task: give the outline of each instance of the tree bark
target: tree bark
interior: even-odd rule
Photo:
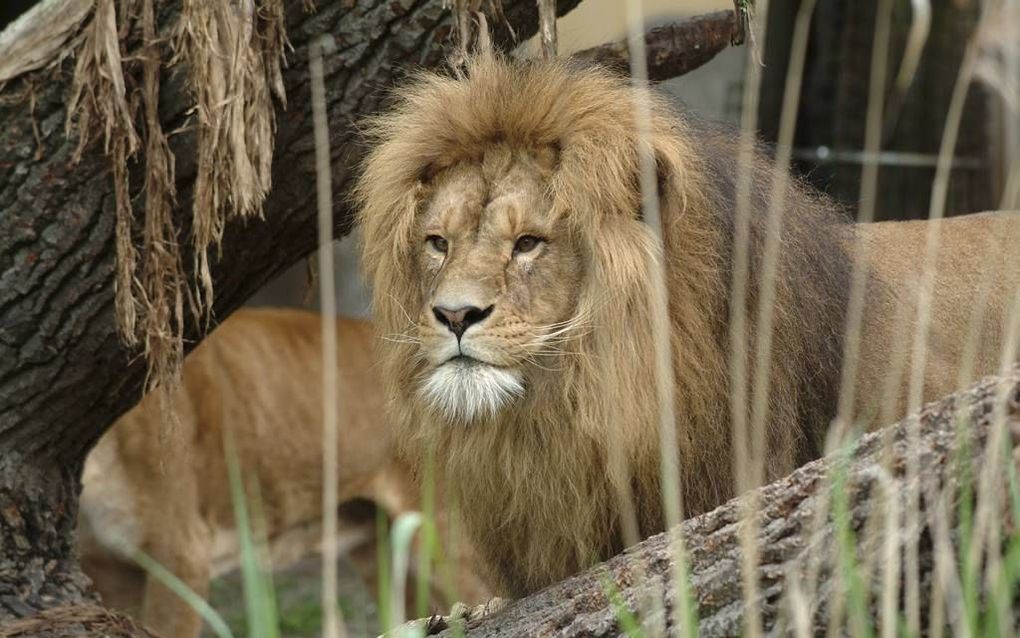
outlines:
[[[114,310],[114,207],[110,162],[95,143],[77,165],[70,162],[77,140],[65,138],[63,122],[74,62],[66,60],[53,68],[33,71],[8,81],[0,94],[0,475],[0,622],[64,604],[89,603],[88,582],[78,571],[72,548],[81,467],[86,453],[115,419],[139,400],[146,371],[145,362],[119,340]],[[380,108],[386,92],[410,66],[439,64],[452,31],[451,17],[438,0],[318,0],[316,11],[305,11],[301,2],[285,2],[287,33],[293,48],[284,77],[289,107],[278,109],[272,191],[264,205],[265,222],[228,223],[221,258],[214,270],[216,318],[224,318],[270,278],[316,248],[314,144],[307,65],[309,41],[327,32],[335,38],[338,51],[324,60],[331,139],[336,228],[340,235],[351,229],[352,212],[345,194],[363,151],[354,126],[357,119]],[[182,243],[189,237],[190,195],[195,175],[195,132],[186,119],[193,103],[183,84],[186,73],[164,71],[159,114],[165,131],[183,130],[169,139],[177,161],[176,183],[179,201],[173,217]],[[493,22],[495,43],[511,45],[511,29],[520,37],[528,37],[537,29],[537,8],[534,0],[503,0],[504,21]],[[174,25],[179,2],[157,0],[158,33],[168,37]],[[142,161],[131,165],[132,193],[142,182]],[[190,349],[203,337],[197,325],[186,325]],[[558,0],[558,12],[569,11],[580,0]],[[140,83],[141,68],[129,65],[129,81]]]
[[[1020,423],[1020,371],[1019,367],[1003,379],[988,378],[967,390],[928,405],[917,415],[886,430],[863,436],[848,456],[845,489],[849,525],[858,540],[857,559],[873,558],[882,566],[883,535],[866,536],[863,526],[883,501],[876,488],[881,474],[883,449],[891,451],[889,490],[904,512],[904,497],[911,488],[920,491],[920,528],[912,533],[900,523],[895,547],[899,553],[910,536],[919,541],[923,615],[930,601],[934,561],[932,540],[940,533],[932,527],[941,515],[956,511],[954,498],[962,487],[959,457],[975,477],[989,460],[985,451],[997,405],[1002,409],[1015,439]],[[668,534],[659,534],[603,564],[510,605],[497,614],[470,621],[465,628],[468,636],[626,636],[620,621],[621,604],[644,626],[644,635],[679,635],[676,591],[669,576],[675,564]],[[833,455],[806,465],[788,477],[758,490],[757,544],[760,560],[756,573],[760,593],[757,600],[766,633],[781,636],[790,632],[790,617],[780,601],[794,575],[802,588],[814,584],[817,593],[807,617],[811,635],[825,635],[829,611],[839,590],[836,579],[846,572],[834,558],[839,556],[838,526],[829,514],[818,527],[813,522],[819,511],[828,512],[833,473],[839,460]],[[697,609],[697,636],[741,636],[747,607],[742,589],[740,529],[743,506],[740,498],[679,525],[686,550],[692,597]],[[920,471],[913,482],[907,480],[908,431],[913,426],[920,437]],[[871,578],[862,570],[867,589],[869,622],[880,617],[875,601],[880,600],[881,578]],[[946,531],[957,557],[956,527],[951,521]],[[822,568],[812,576],[809,565],[822,556]],[[996,518],[994,524],[1010,530],[1013,522]],[[619,594],[614,603],[606,593],[613,589]],[[966,436],[958,438],[959,417]],[[438,635],[453,637],[453,628]],[[891,447],[881,445],[886,434]]]

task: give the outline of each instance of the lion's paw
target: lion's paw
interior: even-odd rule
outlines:
[[[407,622],[385,634],[385,638],[406,638],[437,635],[446,630],[458,626],[462,627],[468,623],[490,616],[502,610],[511,601],[498,597],[494,597],[485,603],[470,607],[460,602],[455,603],[452,607],[449,615],[435,615]]]

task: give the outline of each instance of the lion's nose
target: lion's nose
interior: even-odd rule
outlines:
[[[483,321],[491,314],[494,306],[490,305],[483,310],[475,306],[466,306],[455,309],[451,309],[438,306],[432,308],[434,315],[439,322],[444,325],[460,339],[464,333],[470,326]]]

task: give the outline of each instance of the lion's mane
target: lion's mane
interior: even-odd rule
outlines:
[[[563,357],[563,371],[549,387],[533,388],[494,422],[453,428],[432,418],[414,390],[423,368],[412,344],[396,339],[379,348],[382,370],[407,453],[420,461],[432,452],[446,489],[460,502],[468,529],[502,591],[517,596],[550,584],[623,548],[620,494],[632,494],[642,536],[663,529],[651,307],[653,259],[666,265],[675,377],[676,418],[683,500],[687,515],[705,511],[727,499],[734,491],[729,372],[730,289],[733,272],[739,149],[732,135],[694,120],[653,91],[641,90],[606,70],[560,62],[514,61],[487,54],[470,61],[465,78],[424,72],[398,91],[393,109],[366,125],[373,145],[356,188],[363,237],[363,264],[374,287],[374,314],[380,332],[406,334],[421,303],[414,259],[423,239],[416,235],[416,220],[428,195],[428,176],[457,162],[479,160],[487,146],[500,141],[521,148],[554,148],[560,165],[547,186],[555,207],[587,248],[584,280],[562,282],[563,289],[581,289],[578,311],[591,329],[578,332]],[[851,228],[832,205],[791,180],[786,188],[775,306],[766,437],[766,478],[781,476],[818,454],[836,402],[850,262],[845,248]],[[747,357],[754,362],[755,318],[773,168],[767,154],[756,148],[747,167],[751,171]],[[648,98],[652,117],[644,140],[656,159],[665,256],[640,218],[639,147],[642,139],[634,117],[635,99]]]

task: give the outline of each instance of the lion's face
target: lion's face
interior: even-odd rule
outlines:
[[[556,159],[552,151],[521,152],[498,147],[489,151],[481,161],[461,162],[436,174],[420,220],[417,262],[421,303],[416,316],[420,352],[426,367],[417,392],[434,411],[452,422],[469,422],[494,415],[527,392],[528,384],[550,367],[549,362],[569,326],[576,307],[582,273],[581,249],[562,219],[554,218],[545,186]]]

